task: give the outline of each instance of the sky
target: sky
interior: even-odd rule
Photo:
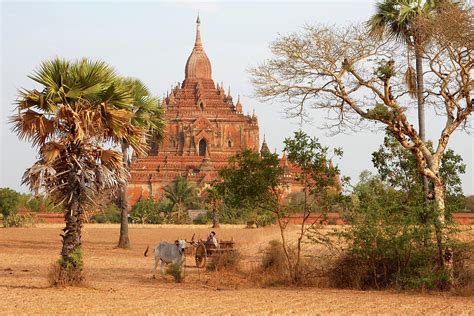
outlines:
[[[22,192],[27,192],[27,188],[21,185],[22,174],[36,159],[36,150],[28,143],[20,140],[11,132],[8,118],[13,112],[18,88],[40,88],[28,76],[43,61],[57,56],[68,59],[87,57],[104,60],[115,68],[120,74],[140,78],[156,96],[160,96],[177,83],[183,81],[185,64],[194,44],[196,17],[199,9],[201,21],[201,36],[205,50],[211,61],[214,81],[230,88],[235,101],[239,94],[245,113],[255,111],[259,119],[260,139],[265,135],[269,147],[281,154],[284,139],[300,128],[330,147],[343,147],[344,158],[334,161],[339,165],[342,175],[351,177],[354,184],[363,170],[372,170],[371,153],[378,149],[383,140],[384,132],[376,129],[332,135],[323,129],[324,113],[311,111],[312,121],[301,126],[298,119],[291,120],[284,118],[283,105],[278,103],[260,103],[254,95],[248,71],[270,57],[269,44],[281,35],[302,30],[305,24],[343,24],[364,22],[374,11],[374,1],[317,1],[201,2],[195,1],[173,2],[91,2],[1,2],[0,9],[1,22],[0,147],[0,187],[9,187]],[[474,154],[473,136],[463,132],[456,132],[450,140],[449,147],[462,156],[467,167],[466,174],[462,176],[464,194],[474,194],[473,158]],[[442,118],[427,110],[427,137],[434,140],[443,124]]]

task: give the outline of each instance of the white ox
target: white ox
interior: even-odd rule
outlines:
[[[162,263],[160,269],[162,274],[164,274],[163,266],[170,263],[177,264],[181,266],[185,263],[185,255],[184,253],[186,244],[186,240],[176,240],[175,243],[162,242],[155,246],[154,250],[155,256],[155,262],[153,272],[153,278],[155,278],[156,270],[159,261]],[[146,257],[149,249],[149,245],[144,254],[145,258]]]

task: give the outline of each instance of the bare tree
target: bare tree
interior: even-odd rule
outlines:
[[[251,70],[252,80],[258,96],[265,100],[275,99],[287,102],[286,111],[290,117],[305,117],[308,108],[326,110],[332,123],[326,127],[339,131],[344,128],[357,128],[364,122],[376,122],[390,131],[404,147],[410,150],[416,156],[418,171],[429,179],[433,186],[432,195],[436,203],[436,233],[440,263],[450,274],[452,270],[451,250],[446,246],[447,234],[445,222],[444,185],[439,172],[440,163],[452,133],[466,122],[472,111],[472,72],[473,60],[472,31],[463,31],[472,25],[472,12],[464,10],[454,21],[450,19],[450,12],[446,12],[420,24],[428,31],[438,30],[440,25],[449,24],[450,30],[441,30],[424,49],[425,60],[429,70],[425,75],[429,102],[439,107],[445,119],[445,125],[440,134],[435,148],[432,152],[411,123],[407,111],[414,107],[410,102],[403,78],[406,68],[402,57],[404,49],[395,43],[385,40],[375,40],[365,26],[351,26],[342,28],[321,26],[306,26],[303,32],[281,37],[271,44],[271,50],[274,56],[263,64]]]

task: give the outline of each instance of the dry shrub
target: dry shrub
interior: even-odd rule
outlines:
[[[453,256],[453,260],[455,276],[455,288],[453,292],[455,295],[462,296],[474,296],[474,247],[472,243],[459,243],[454,247],[455,251]]]
[[[328,281],[330,287],[340,288],[344,288],[361,289],[366,287],[366,276],[369,272],[365,264],[358,258],[354,256],[348,254],[344,254],[337,258],[331,266],[327,273]]]
[[[252,281],[248,278],[248,274],[240,271],[224,269],[220,269],[222,270],[217,270],[212,272],[208,274],[206,280],[205,278],[204,284],[207,286],[213,287],[217,289],[237,289],[246,287],[250,285]]]
[[[287,260],[284,253],[282,243],[277,240],[271,240],[266,248],[262,250],[262,257],[260,265],[253,270],[250,277],[261,286],[275,286],[288,285],[291,283],[288,269]]]
[[[457,296],[463,296],[467,297],[474,296],[474,268],[468,270],[466,270],[461,280],[463,281],[462,283],[458,284],[458,286],[454,289],[453,294]]]
[[[287,266],[286,259],[283,249],[282,243],[277,240],[271,240],[267,248],[263,252],[263,254],[261,266],[263,270],[274,270],[282,272],[287,270]]]
[[[424,291],[439,290],[444,290],[448,288],[446,274],[439,266],[437,259],[437,254],[434,248],[428,248],[416,251],[411,254],[413,262],[410,266],[400,266],[398,258],[382,257],[370,260],[350,253],[344,253],[340,256],[331,264],[327,274],[329,286],[338,288],[365,289],[382,289],[387,288],[408,289],[412,289]],[[474,292],[474,272],[472,268],[473,254],[474,250],[470,244],[459,242],[453,242],[451,246],[453,250],[453,261],[455,293],[462,295],[466,295]]]
[[[206,268],[209,271],[217,271],[226,270],[239,271],[240,265],[242,258],[242,256],[239,251],[235,250],[231,250],[233,251],[228,251],[215,254],[211,257],[209,262]]]
[[[237,249],[232,251],[222,252],[218,254],[214,254],[210,259],[206,268],[206,270],[211,272],[205,282],[206,285],[218,288],[219,289],[227,288],[234,289],[240,288],[249,284],[249,281],[246,274],[241,269],[242,255]]]
[[[271,240],[269,244],[263,251],[262,260],[260,266],[252,271],[252,278],[263,286],[287,286],[291,285],[317,287],[328,287],[328,281],[323,271],[323,267],[327,264],[322,258],[314,257],[302,256],[300,260],[300,264],[297,272],[299,276],[297,282],[291,280],[288,263],[281,242],[277,240]],[[288,253],[292,262],[296,262],[296,246],[288,246]]]
[[[62,269],[59,264],[56,263],[51,265],[48,274],[48,280],[50,285],[55,287],[59,287],[76,286],[83,285],[84,279],[83,275],[81,271],[73,270],[68,270]]]

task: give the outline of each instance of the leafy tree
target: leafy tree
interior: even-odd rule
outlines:
[[[376,152],[372,153],[372,161],[380,176],[383,181],[387,181],[392,187],[407,194],[406,204],[422,206],[423,202],[422,185],[417,168],[417,163],[416,158],[410,151],[406,149],[388,132],[384,139],[383,145]],[[440,172],[445,188],[446,210],[447,216],[451,213],[464,209],[464,197],[461,183],[460,174],[464,174],[466,165],[462,163],[463,159],[460,155],[455,154],[453,150],[449,149],[444,154],[441,161]],[[422,223],[428,221],[427,215],[431,214],[424,211],[420,214]],[[432,145],[428,143],[430,150],[432,150]]]
[[[422,1],[418,0],[385,0],[376,4],[376,12],[368,21],[372,34],[378,37],[385,36],[400,41],[407,45],[408,49],[413,50],[415,55],[416,75],[408,60],[408,66],[404,77],[411,95],[416,95],[418,106],[418,114],[419,136],[422,141],[426,141],[425,132],[424,92],[423,67],[423,46],[427,45],[428,37],[426,33],[420,32],[416,26],[416,21],[421,17],[428,18],[438,10],[442,8],[441,1],[435,0]],[[427,177],[423,175],[423,190],[426,204],[429,190]]]
[[[303,213],[303,219],[300,226],[296,246],[296,256],[292,261],[286,246],[287,242],[282,231],[282,242],[284,250],[291,272],[292,279],[295,283],[299,283],[303,274],[301,270],[301,250],[303,239],[310,231],[313,236],[317,235],[316,225],[319,221],[308,222],[310,215],[316,211],[321,211],[323,218],[327,213],[336,204],[340,194],[339,170],[329,162],[328,153],[329,148],[322,145],[317,138],[311,137],[302,131],[297,131],[292,138],[286,138],[284,142],[288,160],[299,169],[296,179],[303,187],[303,199],[302,203]],[[280,217],[278,220],[280,228],[285,228],[287,224]],[[342,150],[338,148],[334,150],[334,154],[338,156],[342,156]]]
[[[358,184],[354,187],[350,201],[346,205],[351,224],[348,229],[337,233],[345,238],[347,250],[332,266],[331,279],[335,280],[334,285],[341,287],[372,288],[384,288],[388,287],[429,289],[436,288],[442,288],[446,283],[446,274],[436,266],[436,240],[425,237],[432,235],[434,230],[432,225],[420,225],[419,213],[422,208],[422,196],[418,196],[418,203],[414,203],[410,198],[410,193],[395,187],[377,175],[373,175],[365,170],[361,175]],[[459,252],[454,268],[455,276],[460,276],[463,259]],[[453,247],[458,251],[465,247],[460,244],[453,243]],[[418,186],[421,191],[421,181],[418,177]],[[432,218],[426,222],[433,222]]]
[[[158,141],[162,140],[164,133],[164,110],[158,99],[152,96],[148,89],[140,80],[131,78],[124,78],[117,81],[119,85],[130,92],[132,97],[132,111],[131,124],[136,127],[146,130],[149,135]],[[127,197],[127,182],[121,186],[120,190],[119,205],[121,210],[120,233],[118,245],[119,248],[130,248],[130,242],[128,232],[128,209],[129,209]],[[130,145],[124,137],[121,141],[121,145],[124,164],[128,167],[129,163],[128,156]]]
[[[30,78],[41,85],[41,90],[22,89],[19,94],[17,112],[12,118],[13,129],[21,139],[29,140],[38,148],[39,158],[24,174],[23,183],[27,184],[34,193],[43,192],[56,203],[63,205],[66,226],[62,235],[63,243],[59,264],[61,273],[66,279],[65,283],[76,283],[82,280],[81,232],[84,210],[94,204],[94,199],[107,189],[119,186],[126,181],[127,171],[123,162],[121,153],[105,146],[119,144],[123,140],[130,144],[137,154],[142,154],[147,150],[145,131],[131,124],[132,110],[132,97],[129,91],[117,85],[117,76],[113,69],[103,62],[84,59],[76,61],[68,61],[57,58],[42,63],[40,67]]]
[[[324,208],[328,196],[333,196],[329,192],[338,195],[336,179],[337,169],[328,165],[327,148],[323,146],[315,139],[298,130],[293,137],[285,139],[285,149],[288,155],[288,160],[298,168],[299,172],[295,179],[303,185],[304,201],[304,215],[296,246],[296,256],[293,255],[285,233],[286,228],[289,222],[287,216],[288,210],[284,202],[286,183],[284,175],[285,171],[281,166],[277,155],[264,150],[261,154],[248,150],[241,151],[231,158],[228,166],[219,172],[221,181],[216,184],[217,191],[222,196],[225,206],[245,210],[252,209],[256,213],[256,223],[267,224],[276,220],[280,229],[282,241],[282,245],[292,282],[301,283],[303,275],[301,265],[301,246],[304,238],[309,228],[314,227],[314,223],[308,223],[308,218],[314,210]]]
[[[281,182],[281,178],[283,171],[279,164],[278,155],[267,152],[262,153],[261,155],[251,150],[245,149],[229,159],[229,165],[219,171],[219,175],[222,181],[216,184],[217,190],[222,197],[226,206],[229,207],[242,210],[254,209],[255,211],[272,210],[278,205],[282,197]]]
[[[164,192],[164,197],[168,199],[171,202],[172,208],[176,214],[176,223],[184,223],[188,218],[186,212],[189,208],[198,205],[198,191],[195,185],[191,184],[183,177],[177,177],[172,183],[163,188]]]
[[[15,214],[20,201],[20,197],[21,195],[17,192],[9,188],[0,188],[0,214],[2,214],[4,219],[5,218],[11,214]]]
[[[472,93],[473,42],[472,21],[472,10],[449,5],[428,20],[421,17],[417,25],[424,34],[432,34],[429,46],[422,47],[424,59],[429,68],[424,77],[429,77],[429,86],[425,89],[427,101],[439,105],[438,114],[442,113],[445,124],[439,135],[435,148],[431,151],[427,142],[423,140],[413,126],[407,114],[410,104],[405,96],[409,91],[403,86],[406,63],[399,58],[404,52],[400,46],[386,39],[376,40],[365,26],[332,27],[316,26],[307,26],[302,33],[296,33],[281,37],[271,44],[273,57],[252,71],[256,92],[263,100],[280,99],[288,105],[285,112],[290,116],[306,116],[308,108],[323,109],[337,122],[328,127],[339,130],[348,127],[353,128],[369,122],[380,124],[389,130],[403,147],[411,151],[416,158],[418,172],[427,177],[433,186],[433,194],[436,206],[436,234],[440,266],[452,276],[452,251],[448,246],[448,231],[446,225],[446,212],[443,180],[440,173],[441,161],[452,134],[467,121],[473,110]]]

